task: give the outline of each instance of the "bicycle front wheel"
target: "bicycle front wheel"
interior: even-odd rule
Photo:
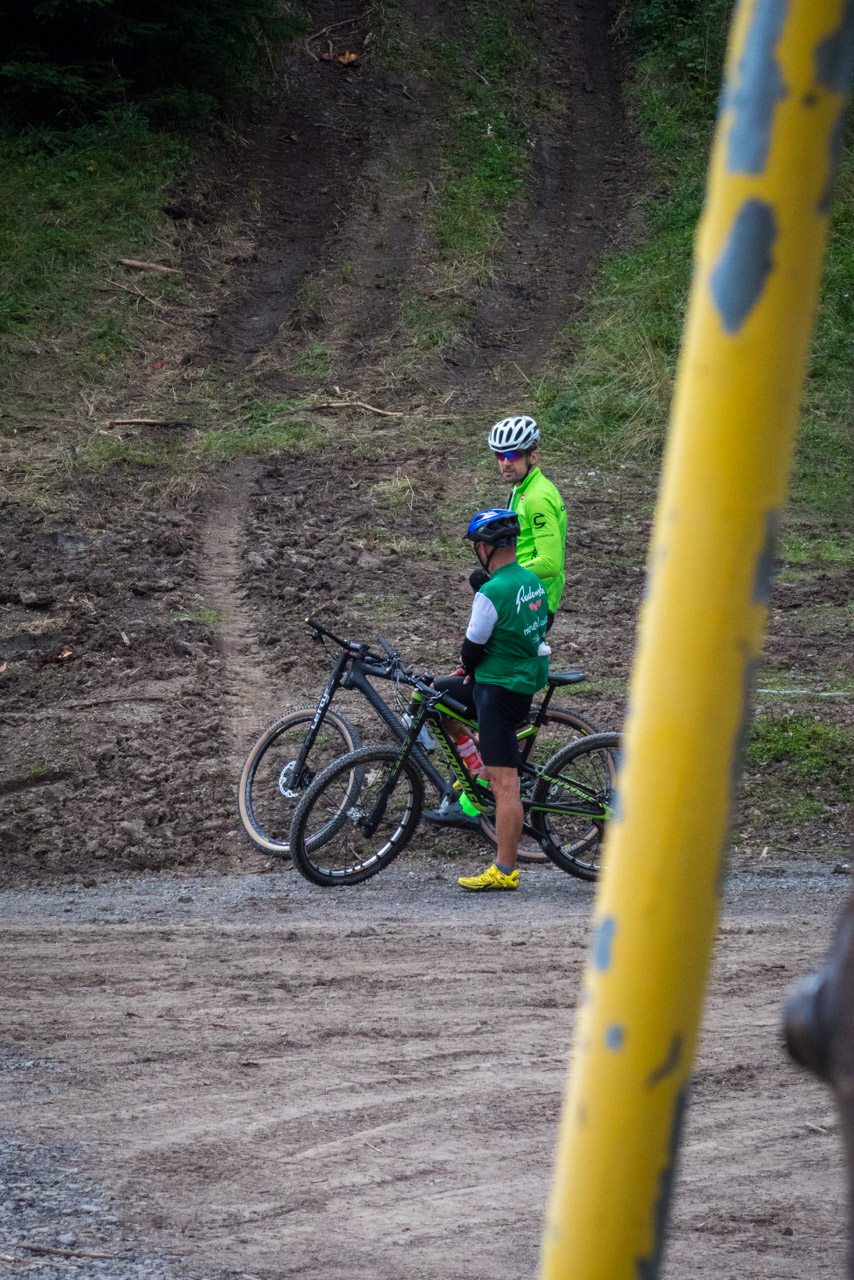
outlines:
[[[299,778],[295,778],[295,764],[316,714],[316,707],[301,707],[288,712],[267,727],[253,746],[243,767],[238,790],[238,810],[244,830],[255,846],[275,857],[290,858],[289,833],[297,803],[317,775],[334,760],[361,747],[361,738],[355,726],[332,708],[328,708]]]
[[[615,801],[616,783],[619,760],[620,735],[613,733],[602,733],[583,738],[560,751],[545,766],[545,775],[536,783],[531,798],[530,822],[543,837],[548,857],[561,869],[582,879],[594,880],[600,870],[602,841],[606,822]]]
[[[319,775],[298,804],[290,834],[291,855],[297,869],[311,882],[324,887],[358,884],[386,867],[410,841],[422,813],[424,788],[421,774],[410,758],[405,761],[393,787],[389,790],[390,776],[400,754],[400,747],[366,747],[334,762]]]

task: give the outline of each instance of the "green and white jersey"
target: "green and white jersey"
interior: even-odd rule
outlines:
[[[565,581],[564,564],[567,516],[563,500],[555,485],[544,476],[538,467],[534,467],[522,483],[512,490],[509,506],[520,518],[520,535],[516,547],[518,562],[539,576],[546,588],[549,612],[555,612],[561,599]]]
[[[536,575],[515,562],[497,569],[475,595],[466,636],[473,643],[485,646],[484,656],[476,668],[474,676],[476,682],[499,685],[515,692],[532,695],[547,682],[550,649],[545,641],[548,612],[546,589]]]

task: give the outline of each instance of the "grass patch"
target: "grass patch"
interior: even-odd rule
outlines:
[[[200,443],[198,452],[202,459],[220,462],[230,462],[239,457],[254,455],[272,455],[306,447],[313,431],[308,424],[292,422],[286,425],[274,424],[215,429],[206,432]]]
[[[850,760],[854,739],[849,731],[839,726],[825,724],[808,715],[790,715],[786,716],[757,716],[752,726],[747,748],[747,762],[761,767],[783,764],[798,778],[815,782],[832,781],[838,785],[840,802],[850,800],[851,784],[851,771]]]
[[[409,607],[409,603],[404,597],[394,594],[379,594],[357,593],[353,598],[355,603],[367,614],[371,622],[381,624],[390,620],[398,620],[406,611]]]
[[[801,533],[784,535],[781,547],[781,555],[784,560],[793,565],[806,565],[831,563],[842,564],[854,564],[854,538],[841,534],[830,537],[812,537]]]
[[[198,623],[212,628],[222,623],[222,615],[219,610],[212,608],[204,608],[193,611],[186,611],[175,614],[172,618],[172,623]]]
[[[97,470],[116,464],[152,469],[171,470],[179,468],[187,455],[183,445],[173,444],[167,447],[135,437],[127,439],[112,438],[98,434],[90,437],[81,447],[78,454],[77,463]]]
[[[453,341],[463,328],[473,309],[472,301],[462,298],[434,298],[415,295],[407,299],[402,310],[403,325],[417,347],[426,350],[444,347]]]
[[[283,452],[302,450],[318,443],[320,436],[312,425],[304,421],[295,420],[290,413],[294,406],[289,402],[275,402],[255,405],[245,413],[242,423],[233,427],[208,430],[202,437],[197,447],[198,456],[207,461],[230,462],[239,457],[254,455],[272,455]]]
[[[120,256],[140,256],[151,243],[162,220],[163,190],[189,158],[188,148],[166,134],[152,132],[139,113],[127,109],[104,116],[100,123],[65,132],[29,129],[20,135],[0,134],[0,173],[4,194],[0,216],[0,377],[8,378],[30,342],[64,337],[71,329],[78,335],[77,348],[85,364],[98,365],[120,355],[128,345],[128,309],[98,318],[87,333],[83,321],[95,308],[97,290],[122,269],[115,262]],[[154,290],[174,288],[174,282],[154,282]]]
[[[446,112],[436,123],[443,135],[443,164],[441,180],[435,183],[428,216],[435,238],[436,250],[428,284],[415,288],[403,305],[402,320],[417,350],[432,351],[453,344],[469,321],[477,288],[490,278],[507,214],[518,195],[531,165],[532,122],[538,109],[536,58],[529,32],[533,7],[521,0],[470,0],[450,11],[441,37],[427,38],[410,26],[402,9],[387,5],[383,53],[389,64],[409,76],[420,75],[437,87]]]
[[[439,192],[432,218],[440,246],[450,260],[485,263],[501,239],[501,217],[519,189],[530,166],[529,127],[525,118],[532,112],[531,87],[536,79],[536,57],[526,36],[524,7],[490,0],[470,0],[461,16],[459,40],[439,42],[435,53],[433,74],[458,93],[464,104],[458,115],[448,154],[449,175]]]
[[[585,316],[567,332],[576,353],[572,368],[555,371],[537,391],[537,408],[550,437],[560,439],[568,450],[589,459],[624,457],[658,458],[666,431],[690,280],[693,237],[704,194],[706,164],[712,137],[729,7],[725,0],[710,0],[705,6],[672,6],[648,3],[624,8],[624,21],[634,24],[633,38],[641,49],[628,95],[667,195],[646,200],[644,241],[636,249],[606,259],[590,292]],[[848,522],[854,462],[854,435],[850,423],[851,354],[854,347],[854,155],[849,145],[840,171],[792,484],[792,498],[828,523]]]
[[[330,355],[323,346],[316,344],[307,346],[295,355],[292,364],[294,371],[304,376],[321,378],[329,375],[331,364]]]
[[[410,477],[399,471],[391,480],[379,482],[371,487],[370,493],[382,506],[395,513],[402,513],[407,510],[411,512],[415,501],[415,487]]]

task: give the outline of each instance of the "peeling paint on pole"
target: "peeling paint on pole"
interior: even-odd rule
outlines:
[[[745,202],[739,210],[722,254],[711,275],[710,283],[713,298],[727,332],[738,333],[760,299],[767,279],[774,266],[772,251],[778,235],[774,209],[762,200],[752,199]]]
[[[741,741],[771,588],[777,521],[785,496],[820,275],[832,177],[854,53],[854,0],[741,0],[736,12],[704,214],[696,240],[696,265],[656,518],[648,584],[631,683],[619,792],[622,808],[609,822],[595,912],[596,927],[583,982],[588,997],[578,1011],[575,1058],[566,1095],[555,1185],[543,1242],[543,1280],[655,1280],[660,1275],[682,1120],[714,937]]]
[[[759,174],[764,170],[770,149],[775,108],[786,96],[787,91],[776,54],[788,7],[786,0],[761,0],[755,5],[753,19],[746,38],[744,51],[738,64],[739,84],[725,98],[725,104],[734,109],[734,118],[729,138],[728,166],[731,173]]]

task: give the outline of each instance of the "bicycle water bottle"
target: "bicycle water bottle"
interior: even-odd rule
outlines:
[[[476,774],[483,766],[483,762],[476,744],[469,734],[464,730],[456,740],[457,749],[461,758],[471,773]]]

